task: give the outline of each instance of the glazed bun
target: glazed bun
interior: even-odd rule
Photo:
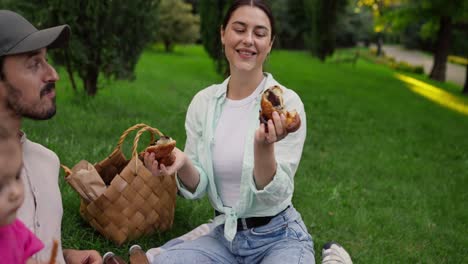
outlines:
[[[286,123],[287,125],[286,130],[290,133],[297,131],[300,127],[301,123],[300,117],[295,110],[291,111],[286,111]]]
[[[298,130],[301,124],[300,116],[295,110],[291,111],[286,111],[285,108],[282,95],[283,93],[282,89],[276,85],[267,89],[263,92],[261,101],[260,122],[266,125],[268,120],[272,119],[272,115],[275,110],[279,114],[284,114],[286,118],[286,129],[289,134]],[[268,132],[267,126],[265,126],[267,130]]]
[[[162,136],[161,138],[156,141],[156,142],[149,146],[145,149],[145,152],[154,153],[155,157],[159,164],[164,164],[165,166],[169,166],[173,164],[175,160],[175,156],[172,152],[176,145],[176,141],[171,138],[166,136]]]

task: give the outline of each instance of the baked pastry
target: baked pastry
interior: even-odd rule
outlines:
[[[265,124],[266,131],[268,132],[267,121],[272,118],[272,114],[276,111],[280,114],[284,114],[286,118],[286,129],[289,134],[298,130],[301,124],[300,116],[295,110],[289,111],[286,110],[284,104],[282,95],[283,91],[279,86],[275,85],[265,90],[262,95],[261,104],[260,116],[259,118],[261,123]]]
[[[165,166],[169,166],[173,164],[175,160],[175,156],[172,152],[176,145],[176,141],[171,138],[166,136],[162,136],[162,137],[152,144],[145,149],[145,152],[154,153],[155,157],[159,164],[164,164]],[[144,152],[139,154],[141,155],[139,156],[144,156]]]

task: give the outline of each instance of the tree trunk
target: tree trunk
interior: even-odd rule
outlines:
[[[468,95],[468,64],[466,64],[466,68],[465,81],[464,87],[462,91],[462,93]]]
[[[70,61],[70,57],[68,51],[68,49],[65,49],[64,54],[65,52],[65,60],[66,68],[72,87],[73,91],[75,92],[77,91],[76,84],[74,79],[73,72]]]
[[[99,72],[97,68],[93,67],[88,67],[84,82],[85,92],[86,90],[87,95],[91,96],[95,96],[97,92],[97,84]]]
[[[432,79],[439,81],[445,81],[446,77],[447,59],[449,52],[450,44],[451,40],[452,22],[452,18],[448,16],[444,16],[440,18],[439,25],[439,30],[437,34],[436,45],[434,55],[434,63],[431,72],[429,76]]]
[[[172,45],[171,41],[167,40],[164,40],[165,52],[169,53],[172,52]]]
[[[382,33],[378,32],[380,33],[377,33],[377,37],[376,42],[377,47],[376,56],[381,56],[383,55],[382,48],[383,42],[383,38]]]

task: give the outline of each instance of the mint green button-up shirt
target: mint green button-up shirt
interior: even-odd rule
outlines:
[[[298,130],[275,144],[275,154],[277,165],[277,169],[272,181],[261,190],[257,189],[254,180],[253,170],[254,166],[254,139],[255,131],[259,126],[260,94],[255,100],[255,105],[250,113],[249,130],[246,136],[242,169],[239,200],[235,207],[224,207],[217,190],[213,166],[212,150],[214,139],[214,132],[226,99],[227,86],[229,78],[222,83],[210,86],[197,93],[190,103],[186,116],[185,127],[187,135],[187,139],[184,152],[190,158],[200,175],[200,181],[194,193],[186,189],[178,178],[177,183],[181,194],[188,199],[197,199],[202,197],[207,193],[212,206],[222,214],[213,219],[215,224],[225,224],[224,233],[227,240],[232,242],[237,231],[237,219],[250,217],[269,216],[275,215],[291,204],[294,188],[294,176],[300,161],[306,134],[306,117],[303,103],[296,93],[278,83],[269,73],[265,73],[266,79],[265,89],[274,85],[280,86],[283,91],[283,99],[287,110],[296,110],[301,117],[301,126]]]

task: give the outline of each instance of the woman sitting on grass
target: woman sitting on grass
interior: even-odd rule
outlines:
[[[242,0],[234,2],[227,12],[220,33],[225,55],[229,63],[230,76],[222,83],[211,86],[199,92],[193,99],[188,109],[186,120],[187,139],[184,152],[175,149],[176,161],[171,167],[160,166],[152,154],[145,154],[145,165],[155,175],[169,175],[176,171],[179,190],[186,198],[197,199],[207,193],[218,217],[213,220],[217,226],[208,234],[172,247],[153,258],[155,263],[315,263],[312,238],[309,234],[300,215],[293,206],[291,200],[294,189],[294,176],[299,164],[306,135],[306,119],[303,103],[295,92],[278,83],[271,74],[263,72],[263,64],[271,50],[275,36],[275,27],[272,13],[266,4],[259,0]],[[259,124],[260,101],[263,90],[275,85],[279,86],[283,93],[284,102],[288,109],[295,109],[303,123],[296,132],[290,134],[286,130],[285,116],[275,112],[267,124]]]

